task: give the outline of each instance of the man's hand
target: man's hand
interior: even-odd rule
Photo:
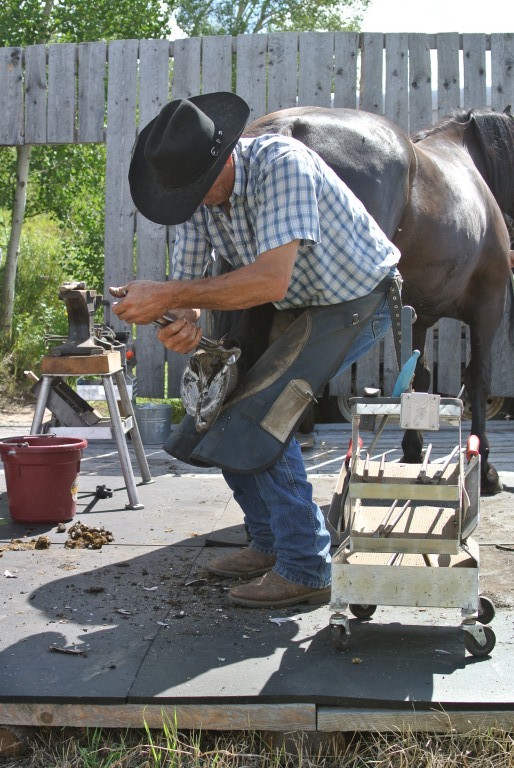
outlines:
[[[110,287],[109,291],[111,295],[122,300],[111,305],[113,311],[123,322],[139,324],[147,324],[162,317],[169,307],[169,299],[167,295],[166,282],[145,281],[133,281],[123,286],[117,287]]]
[[[182,354],[188,353],[197,347],[202,335],[202,328],[195,326],[201,312],[196,309],[175,308],[170,309],[167,302],[166,292],[162,290],[162,286],[166,287],[166,283],[160,283],[152,281],[134,281],[122,286],[108,288],[111,295],[122,300],[113,304],[112,308],[114,313],[122,320],[128,323],[146,324],[162,319],[164,314],[171,314],[175,319],[166,325],[158,331],[157,338],[169,349]]]
[[[158,339],[166,348],[179,353],[185,354],[195,349],[198,345],[202,336],[202,328],[195,325],[196,321],[200,313],[198,310],[193,310],[175,309],[170,312],[176,319],[159,330],[157,334]]]

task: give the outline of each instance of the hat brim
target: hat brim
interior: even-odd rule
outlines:
[[[214,121],[217,129],[223,130],[223,142],[220,152],[206,173],[198,179],[184,187],[177,188],[164,185],[146,159],[144,151],[146,140],[154,125],[156,117],[142,129],[134,147],[129,173],[129,185],[133,201],[139,211],[147,218],[156,223],[166,225],[180,224],[188,220],[199,206],[219,174],[241,135],[248,119],[250,110],[245,101],[236,95],[228,92],[198,95],[189,99]]]

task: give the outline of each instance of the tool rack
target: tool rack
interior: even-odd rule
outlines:
[[[495,646],[495,634],[488,624],[494,617],[495,610],[492,601],[478,594],[479,574],[479,549],[471,534],[479,522],[480,480],[480,457],[477,446],[463,448],[461,424],[463,405],[461,399],[407,392],[396,398],[352,398],[352,453],[342,470],[334,497],[340,505],[340,532],[342,540],[332,561],[332,586],[330,628],[333,646],[341,651],[350,645],[350,624],[347,611],[360,620],[370,619],[378,605],[453,608],[461,609],[465,650],[476,656],[487,656]],[[409,464],[387,460],[386,452],[372,457],[364,448],[360,432],[361,420],[381,419],[379,433],[385,422],[397,423],[402,428],[438,430],[442,425],[454,427],[457,440],[454,450],[442,461],[429,463],[431,444],[427,447],[423,464]]]

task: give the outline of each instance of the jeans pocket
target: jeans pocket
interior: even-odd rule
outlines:
[[[387,331],[390,325],[390,319],[387,294],[384,297],[384,301],[381,307],[376,310],[371,323],[371,333],[375,339],[380,339]]]

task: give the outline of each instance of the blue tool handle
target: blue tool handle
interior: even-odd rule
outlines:
[[[420,350],[414,350],[412,354],[403,366],[399,374],[393,389],[392,397],[398,397],[409,388],[413,377],[417,361],[420,355]]]

